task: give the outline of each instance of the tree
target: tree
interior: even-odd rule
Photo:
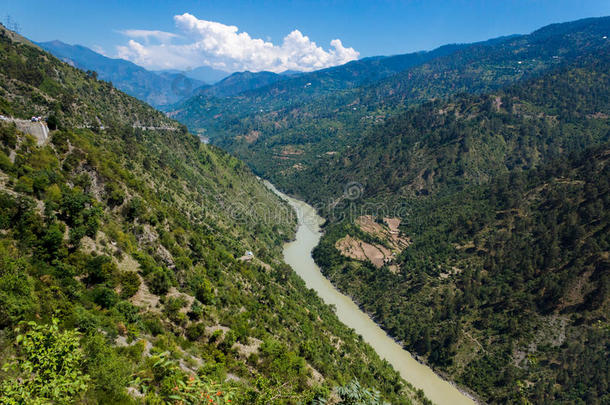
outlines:
[[[16,340],[18,356],[3,366],[4,370],[14,369],[15,373],[12,377],[4,380],[0,386],[0,404],[45,404],[49,403],[66,404],[77,402],[78,398],[86,391],[90,377],[81,371],[81,367],[84,357],[80,344],[78,331],[74,330],[59,331],[58,319],[53,319],[51,324],[45,325],[40,325],[34,322],[23,323],[15,331],[27,330],[17,335]]]

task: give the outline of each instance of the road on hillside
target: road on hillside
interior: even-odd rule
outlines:
[[[27,134],[29,134],[36,138],[38,146],[40,146],[48,142],[49,136],[49,130],[46,123],[38,121],[39,122],[33,122],[29,120],[18,119],[16,118],[5,117],[3,120],[7,122],[14,122],[18,130]]]

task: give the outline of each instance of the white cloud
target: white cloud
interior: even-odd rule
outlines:
[[[286,70],[309,71],[342,64],[358,58],[359,53],[352,48],[346,48],[338,38],[330,42],[331,49],[325,50],[296,29],[284,38],[281,45],[274,44],[270,41],[252,37],[246,32],[239,32],[238,27],[211,21],[201,20],[190,14],[186,13],[173,18],[182,35],[160,31],[136,30],[121,31],[130,38],[127,44],[117,47],[118,56],[148,68],[157,69],[175,68],[180,69],[204,65],[227,71],[260,71],[264,70],[279,72]],[[152,43],[151,38],[156,39],[159,43]]]
[[[139,30],[134,29],[130,30],[124,30],[119,32],[131,38],[141,38],[148,42],[152,38],[157,40],[162,43],[166,43],[170,42],[174,38],[179,38],[180,36],[176,34],[162,31],[154,30]]]

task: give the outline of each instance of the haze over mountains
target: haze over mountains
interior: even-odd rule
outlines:
[[[41,42],[36,44],[54,55],[61,60],[85,71],[95,71],[100,79],[111,82],[119,89],[133,96],[154,106],[160,106],[172,104],[195,93],[200,87],[208,85],[226,77],[229,73],[203,67],[188,72],[170,71],[151,72],[127,60],[109,58],[81,45],[69,45],[56,40],[48,42]]]

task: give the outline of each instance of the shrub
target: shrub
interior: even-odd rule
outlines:
[[[11,171],[13,167],[12,163],[7,155],[1,150],[0,151],[0,170],[4,171],[5,172],[9,172]]]
[[[165,329],[162,323],[157,317],[153,315],[146,316],[143,322],[146,329],[147,330],[154,336],[155,336],[159,335],[163,333]]]
[[[107,309],[113,307],[118,301],[118,295],[111,289],[104,286],[98,286],[93,290],[92,295],[93,301],[98,305],[102,307]]]
[[[50,403],[64,404],[78,402],[79,397],[86,391],[90,377],[82,372],[81,367],[84,357],[79,341],[79,334],[74,330],[60,331],[58,327],[58,320],[54,318],[50,325],[40,325],[33,322],[29,322],[21,327],[27,332],[18,334],[16,338],[18,349],[18,354],[14,361],[4,366],[8,368],[13,368],[16,372],[16,376],[5,380],[0,386],[0,392],[3,403],[31,403],[35,404]],[[17,333],[21,332],[21,328],[16,328]]]
[[[20,192],[31,194],[33,193],[33,188],[34,180],[29,177],[24,175],[20,177],[15,187],[15,191]]]
[[[211,284],[209,280],[205,279],[200,279],[197,283],[195,287],[195,297],[202,303],[206,305],[213,304],[214,300],[214,292]]]
[[[124,215],[126,219],[130,221],[134,221],[135,219],[140,218],[146,213],[146,209],[143,200],[137,197],[133,197],[125,207],[124,211]]]
[[[123,204],[125,197],[125,193],[121,187],[115,183],[110,182],[106,184],[104,189],[106,193],[106,199],[108,203],[111,207],[119,206]]]
[[[7,247],[0,245],[0,327],[4,327],[16,323],[35,310],[34,287],[32,280],[28,277],[26,263],[21,259],[16,259],[17,253],[15,247]]]
[[[191,341],[195,341],[198,340],[204,335],[205,331],[205,325],[202,323],[197,323],[191,325],[186,328],[185,334],[187,338]]]
[[[102,255],[98,255],[89,260],[86,266],[87,274],[87,283],[91,285],[109,282],[112,282],[118,271],[117,267],[110,256]]]
[[[121,294],[121,298],[129,298],[136,294],[139,289],[141,282],[136,272],[127,271],[120,274]]]
[[[171,286],[171,279],[166,269],[164,268],[158,268],[148,275],[146,279],[146,282],[150,290],[153,294],[160,295],[165,295],[168,291]]]

